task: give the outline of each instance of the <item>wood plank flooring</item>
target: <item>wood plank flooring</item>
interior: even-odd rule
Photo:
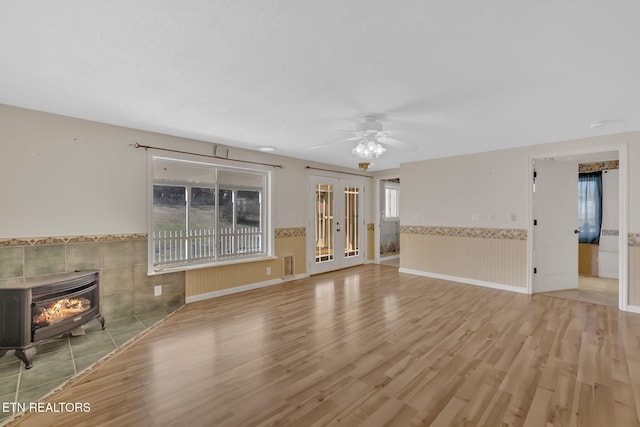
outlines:
[[[399,273],[397,268],[369,264],[289,283],[187,305],[140,340],[51,397],[49,402],[90,402],[90,413],[29,414],[16,421],[20,426],[127,426],[256,426],[261,425],[432,426],[638,426],[640,402],[640,315],[619,312],[616,308],[544,296],[530,296]]]
[[[571,299],[588,303],[608,305],[614,307],[618,307],[619,290],[618,292],[619,283],[617,279],[613,279],[596,277],[580,276],[578,282],[578,288],[566,290],[542,293],[542,295]]]

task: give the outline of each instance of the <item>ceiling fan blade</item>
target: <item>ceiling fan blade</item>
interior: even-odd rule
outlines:
[[[408,149],[406,148],[410,148],[414,147],[410,144],[387,136],[388,137],[378,140],[381,144],[388,145],[394,147],[403,148]]]
[[[415,99],[400,105],[397,105],[391,108],[386,111],[387,116],[402,115],[423,114],[426,112],[432,111],[434,108],[434,100],[430,97],[420,97],[422,98]]]
[[[343,132],[349,133],[355,135],[355,137],[350,138],[342,140],[345,141],[352,140],[361,139],[370,134],[370,131],[356,130],[338,130],[338,132],[345,133]]]
[[[344,142],[359,140],[363,139],[357,135],[356,137],[348,138],[330,142],[310,147],[311,151],[317,149],[336,144]]]

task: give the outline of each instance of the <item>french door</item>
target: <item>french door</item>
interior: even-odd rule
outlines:
[[[308,237],[308,254],[311,254],[309,274],[317,274],[364,263],[364,219],[363,214],[364,196],[363,192],[364,184],[363,180],[352,180],[314,176],[310,176],[311,231]]]

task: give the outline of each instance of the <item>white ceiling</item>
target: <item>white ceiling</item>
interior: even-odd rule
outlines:
[[[557,141],[640,129],[640,2],[635,0],[609,1],[535,1],[491,0],[487,1],[323,0],[202,0],[162,1],[10,0],[0,7],[0,103],[250,149],[268,145],[276,147],[279,154],[356,168],[357,160],[351,157],[352,141],[313,150],[309,148],[350,136],[340,130],[354,129],[364,114],[378,114],[393,137],[413,144],[414,150],[389,149],[384,156],[376,160],[374,170],[387,169],[409,161]],[[591,129],[593,121],[606,121],[606,126]]]

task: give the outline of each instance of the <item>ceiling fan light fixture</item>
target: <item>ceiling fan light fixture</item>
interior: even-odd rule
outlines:
[[[380,157],[387,150],[381,145],[372,140],[366,141],[361,141],[356,147],[352,149],[352,155],[358,159],[369,160],[373,159],[375,157]]]

